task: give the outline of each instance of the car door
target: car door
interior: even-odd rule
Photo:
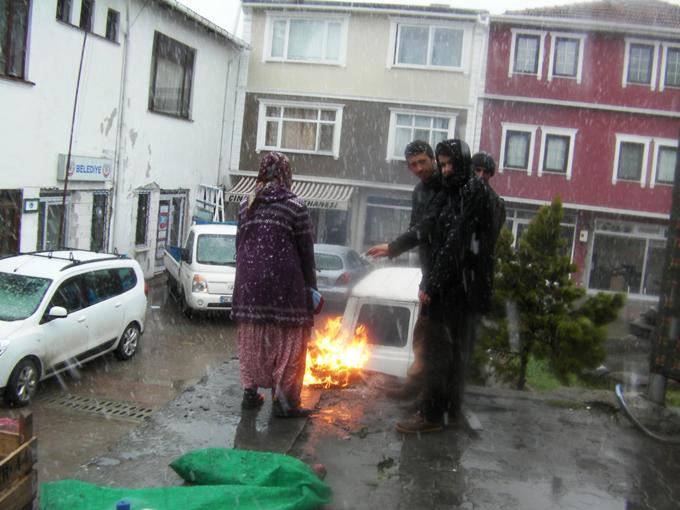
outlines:
[[[43,361],[47,371],[57,371],[76,362],[77,355],[87,349],[89,341],[86,301],[79,276],[67,280],[60,284],[50,299],[41,324],[44,341],[44,356]],[[46,315],[53,306],[59,306],[65,308],[69,314],[65,317],[52,319]]]
[[[90,351],[88,356],[98,353],[96,351],[107,348],[109,343],[113,343],[122,332],[124,313],[124,298],[119,277],[113,269],[102,269],[87,272],[81,276],[89,306],[87,310],[89,338],[88,346]]]

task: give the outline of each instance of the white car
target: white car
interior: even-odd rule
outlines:
[[[129,360],[138,349],[140,337],[144,330],[148,288],[145,282],[141,268],[136,261],[120,255],[75,250],[69,251],[38,252],[0,258],[0,388],[7,403],[16,407],[28,405],[36,390],[39,381],[112,351],[121,360]]]

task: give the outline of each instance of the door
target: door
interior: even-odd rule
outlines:
[[[19,253],[19,239],[20,217],[21,211],[20,207],[22,195],[20,191],[10,190],[0,190],[0,256],[12,253]]]
[[[37,250],[55,250],[64,245],[59,239],[60,228],[64,211],[61,197],[41,197],[39,207]],[[68,225],[67,218],[64,218],[64,226],[62,236],[63,240],[67,238],[67,229]]]
[[[106,238],[108,218],[108,193],[104,192],[102,193],[93,193],[93,199],[90,240],[90,250],[98,252],[106,252]]]
[[[76,277],[62,283],[55,292],[46,309],[45,314],[54,306],[60,306],[66,309],[68,313],[67,317],[49,320],[46,316],[42,325],[45,341],[45,355],[44,362],[47,370],[58,371],[65,367],[76,363],[76,357],[88,348],[89,338],[86,301],[80,278]]]
[[[166,246],[179,246],[183,236],[183,221],[185,208],[186,196],[184,193],[161,193],[159,204],[159,210],[157,234],[156,238],[155,271],[159,272],[164,269],[163,260],[163,256]]]

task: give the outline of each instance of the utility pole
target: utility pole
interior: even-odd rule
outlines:
[[[656,327],[652,339],[652,354],[650,362],[650,376],[648,390],[648,396],[650,400],[660,405],[664,405],[668,377],[680,381],[680,151],[678,147],[680,143],[680,131],[676,148],[676,163],[670,215],[670,221],[659,301]]]

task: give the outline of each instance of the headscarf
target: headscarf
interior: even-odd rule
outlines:
[[[285,154],[278,152],[270,152],[262,158],[255,186],[248,198],[248,209],[250,209],[258,196],[265,188],[275,186],[290,190],[292,186],[292,173],[289,161]]]

